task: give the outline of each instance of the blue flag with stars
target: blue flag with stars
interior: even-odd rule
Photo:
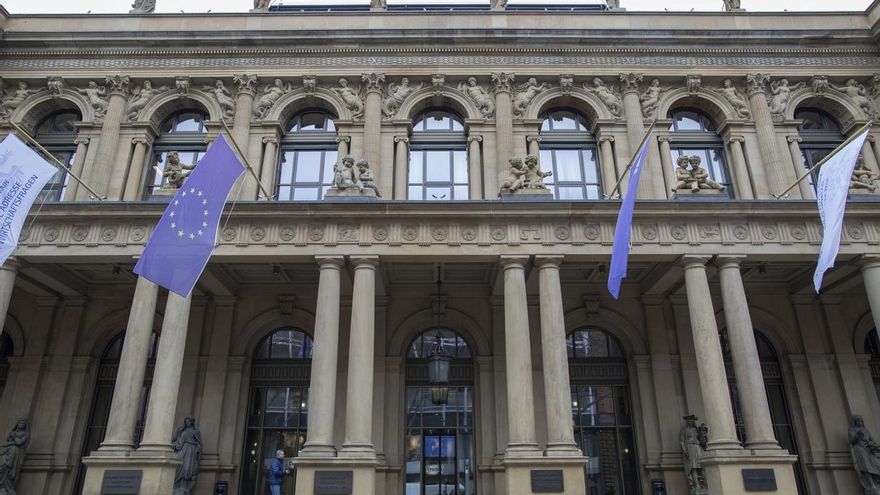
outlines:
[[[221,214],[232,186],[244,171],[244,167],[221,134],[214,142],[173,198],[158,223],[134,269],[135,273],[184,297],[188,297],[204,269],[215,246]]]

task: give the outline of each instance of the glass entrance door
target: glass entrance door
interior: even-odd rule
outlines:
[[[465,487],[460,485],[457,473],[457,442],[455,430],[428,430],[422,440],[424,452],[424,471],[423,476],[424,482],[423,495],[456,495],[465,493]]]

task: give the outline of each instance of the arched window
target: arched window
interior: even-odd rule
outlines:
[[[467,141],[462,120],[459,116],[446,109],[433,109],[420,114],[413,122],[409,161],[407,199],[412,200],[444,201],[469,199]]]
[[[181,164],[188,166],[195,166],[203,155],[207,148],[206,139],[207,130],[204,124],[208,117],[204,111],[196,109],[188,109],[176,113],[167,118],[160,127],[159,134],[153,146],[154,154],[154,166],[149,168],[145,182],[144,200],[166,200],[171,196],[165,195],[155,195],[155,191],[167,185],[167,179],[163,175],[166,166],[169,153],[176,152]]]
[[[103,351],[98,371],[98,379],[96,384],[81,454],[82,458],[88,456],[99,447],[104,438],[107,426],[114,389],[120,361],[124,338],[124,332],[113,339]],[[147,367],[141,393],[136,426],[133,442],[136,448],[142,437],[145,417],[155,363],[158,340],[158,336],[154,333],[151,338]],[[81,464],[77,476],[77,494],[81,494],[85,477],[86,467]]]
[[[34,138],[50,153],[69,169],[73,164],[75,158],[76,146],[75,142],[78,130],[73,124],[82,120],[80,113],[72,110],[62,110],[53,113],[44,118],[34,129]],[[44,201],[50,202],[61,201],[64,197],[69,177],[68,174],[59,170],[50,180],[37,197],[37,203]]]
[[[794,117],[802,121],[798,128],[799,136],[802,141],[800,145],[804,166],[808,170],[817,164],[831,152],[844,142],[845,138],[842,133],[840,125],[833,117],[823,110],[811,108],[803,108],[795,111]],[[812,186],[818,178],[818,170],[808,178]]]
[[[781,447],[786,449],[793,455],[798,455],[798,448],[782,378],[781,368],[778,356],[771,342],[760,332],[755,331],[755,339],[772,420],[774,433]],[[726,330],[721,332],[720,336],[726,371],[738,438],[742,442],[746,441],[743,413],[738,394],[728,336]],[[806,493],[802,465],[799,460],[795,465],[795,473],[799,493]]]
[[[880,398],[880,338],[876,329],[872,329],[867,336],[865,340],[865,353],[870,355],[869,365],[874,385],[879,400]]]
[[[262,340],[255,351],[251,370],[249,398],[240,489],[240,493],[264,495],[268,492],[267,477],[268,468],[278,449],[283,449],[288,458],[296,457],[305,445],[308,422],[308,403],[313,339],[298,328],[284,327],[274,331]],[[295,485],[295,480],[288,483]]]
[[[404,493],[408,495],[422,495],[449,494],[474,495],[477,491],[474,422],[474,367],[471,350],[463,338],[448,328],[432,328],[421,333],[412,343],[407,351],[406,370],[405,482]],[[439,346],[451,360],[448,386],[440,391],[429,383],[428,359]]]
[[[584,116],[571,110],[557,109],[549,112],[545,115],[540,131],[541,140],[540,163],[543,170],[553,172],[552,176],[545,178],[544,182],[553,193],[555,198],[565,200],[602,199],[602,190],[596,141],[589,131],[590,127],[589,122]]]
[[[9,368],[9,363],[8,358],[14,354],[14,345],[10,337],[5,332],[0,335],[0,400],[2,398],[8,376]]]
[[[707,114],[695,109],[678,109],[670,112],[669,116],[673,122],[669,129],[670,135],[671,158],[674,167],[679,156],[696,156],[700,158],[702,168],[706,170],[710,179],[724,186],[726,194],[733,198],[733,190],[727,169],[723,142],[719,136],[716,124]]]
[[[334,166],[337,161],[336,132],[334,117],[325,111],[317,109],[305,111],[294,116],[288,124],[286,132],[282,139],[276,187],[276,197],[280,200],[295,200],[308,201],[321,200],[326,192],[331,187],[334,175]]]
[[[640,494],[638,459],[636,452],[633,428],[633,419],[626,361],[620,343],[612,336],[603,330],[595,328],[583,328],[573,332],[567,337],[568,358],[571,380],[572,410],[575,432],[575,439],[588,461],[586,465],[586,495],[625,494]]]

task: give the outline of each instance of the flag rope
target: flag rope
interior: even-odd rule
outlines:
[[[240,148],[229,127],[225,120],[221,119],[224,128],[234,148],[242,161],[245,165],[250,174],[255,180],[265,199],[272,199],[273,196],[270,196],[263,186],[260,180],[249,163],[245,155]]]
[[[217,235],[217,239],[214,246],[216,248],[220,246],[219,240],[219,236],[221,232],[225,231],[231,217],[234,209],[236,205],[242,189],[243,189],[244,181],[242,180],[236,192],[235,193],[233,201],[227,214],[227,217],[222,227],[218,230]]]
[[[776,199],[784,199],[789,197],[788,193],[807,177],[811,176],[813,172],[820,168],[823,165],[839,151],[844,148],[861,135],[873,125],[873,121],[869,120],[864,126],[854,133],[835,149],[829,153],[821,160],[817,164],[812,167],[787,188],[779,194],[771,194]]]
[[[615,199],[618,190],[624,179],[631,168],[643,146],[649,138],[657,121],[656,117],[649,126],[644,136],[624,171],[622,172],[620,177],[611,192],[605,195],[605,199]]]
[[[12,127],[25,138],[28,142],[34,146],[53,162],[53,164],[61,170],[71,176],[89,192],[91,193],[93,198],[102,201],[106,199],[106,196],[102,196],[93,189],[68,167],[62,163],[52,154],[47,150],[26,131],[23,129],[16,123],[10,120],[9,122]]]

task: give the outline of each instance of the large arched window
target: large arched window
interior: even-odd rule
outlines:
[[[313,338],[296,328],[286,327],[275,330],[261,341],[255,352],[251,371],[248,410],[241,477],[240,494],[264,495],[268,493],[267,477],[268,469],[277,449],[283,449],[289,459],[296,457],[305,445],[308,422],[308,402]],[[290,480],[285,483],[285,494],[292,494],[295,480]]]
[[[707,114],[695,109],[678,109],[670,112],[669,117],[673,122],[669,129],[670,142],[673,167],[676,164],[678,157],[683,155],[700,157],[701,167],[707,171],[710,179],[724,186],[726,194],[733,198],[733,191],[726,164],[723,142],[719,135],[716,123]]]
[[[755,339],[758,353],[775,436],[781,447],[786,449],[793,455],[798,455],[798,448],[790,412],[786,397],[781,368],[778,356],[773,346],[767,338],[759,332],[755,331]],[[746,442],[746,437],[743,413],[738,394],[728,336],[726,330],[721,332],[721,342],[730,395],[736,424],[737,436],[741,442]],[[795,465],[795,473],[799,493],[806,493],[802,465],[799,460]]]
[[[107,346],[101,356],[98,372],[98,379],[96,384],[81,454],[83,458],[88,456],[99,447],[104,438],[107,426],[113,394],[121,356],[124,339],[124,333],[114,338]],[[140,402],[138,408],[138,417],[133,442],[136,448],[142,438],[146,411],[156,356],[158,336],[154,333],[151,339],[146,372],[140,396]],[[86,467],[80,464],[77,476],[77,494],[82,493],[83,485],[85,478]]]
[[[586,465],[586,495],[604,495],[609,493],[635,495],[640,493],[638,461],[633,430],[633,418],[626,361],[620,343],[612,336],[603,330],[595,328],[583,328],[573,332],[567,337],[568,359],[571,379],[572,410],[575,432],[575,439],[588,461]]]
[[[869,365],[874,385],[879,400],[880,398],[880,337],[877,330],[873,329],[868,335],[865,340],[865,353],[870,355]]]
[[[798,128],[799,136],[802,141],[800,145],[804,166],[808,170],[818,163],[845,140],[839,124],[832,116],[820,109],[808,108],[797,109],[794,116],[802,121]],[[818,170],[808,179],[813,186],[818,178]]]
[[[408,348],[406,367],[405,485],[404,492],[408,495],[424,495],[447,494],[474,495],[476,491],[476,462],[475,458],[473,358],[470,348],[462,337],[453,331],[445,328],[433,328],[421,333]],[[448,386],[440,390],[429,382],[428,362],[431,356],[438,348],[451,358]]]
[[[322,110],[306,110],[294,116],[288,123],[286,132],[282,139],[276,186],[276,197],[280,200],[299,200],[303,201],[320,200],[331,186],[334,175],[334,166],[337,161],[336,130],[333,116]]]
[[[14,346],[10,337],[5,332],[0,335],[0,400],[2,398],[8,376],[9,368],[9,363],[8,358],[14,354]]]
[[[74,124],[82,120],[79,112],[70,110],[62,110],[53,113],[44,118],[34,129],[34,138],[50,153],[69,169],[73,164],[75,158],[76,146],[75,142],[78,131]],[[68,174],[59,170],[50,180],[37,197],[36,202],[49,201],[47,202],[61,201],[64,197],[69,177]]]
[[[457,114],[445,109],[433,109],[420,114],[413,122],[410,151],[408,177],[407,199],[412,200],[444,201],[451,200],[469,200],[467,141],[462,120]]]
[[[203,155],[207,148],[206,139],[207,130],[204,124],[208,117],[204,111],[196,109],[188,109],[176,113],[167,118],[160,127],[159,134],[153,146],[154,154],[154,166],[148,169],[145,183],[144,199],[151,200],[168,199],[169,195],[155,195],[155,191],[167,185],[167,178],[163,177],[169,153],[176,152],[181,164],[189,166],[195,166]]]
[[[571,110],[559,109],[548,112],[545,116],[540,131],[541,140],[540,163],[543,170],[553,172],[552,176],[545,178],[544,182],[553,193],[555,198],[565,200],[602,199],[602,191],[596,140],[589,131],[589,121],[582,115]]]

